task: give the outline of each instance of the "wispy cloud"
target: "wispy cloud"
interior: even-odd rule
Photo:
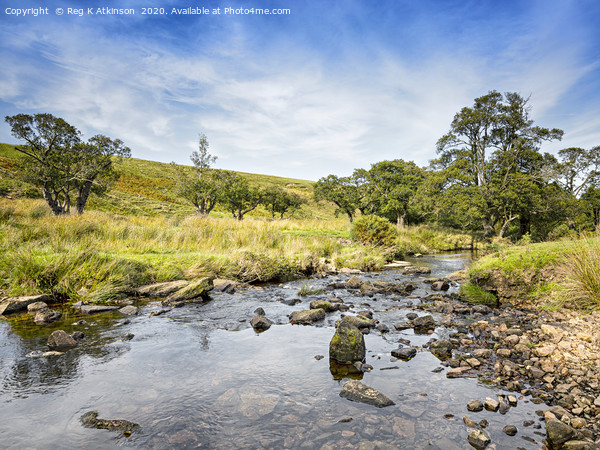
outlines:
[[[331,15],[303,30],[299,22],[319,17],[296,18],[291,29],[279,28],[275,19],[265,27],[253,18],[201,23],[211,29],[202,31],[198,21],[189,23],[184,31],[161,26],[154,35],[138,31],[116,33],[89,20],[61,27],[39,21],[32,26],[11,25],[1,34],[3,67],[0,71],[0,99],[17,111],[48,111],[62,116],[89,135],[100,132],[125,140],[137,157],[185,163],[195,146],[198,132],[206,132],[220,167],[312,179],[331,173],[344,175],[382,159],[403,158],[425,166],[435,155],[435,141],[446,132],[454,113],[490,89],[515,90],[532,97],[534,116],[542,125],[564,127],[562,123],[545,123],[565,102],[565,98],[599,67],[589,59],[589,43],[576,31],[553,39],[554,29],[550,22],[518,32],[524,17],[499,35],[507,42],[496,42],[473,20],[459,36],[444,35],[451,26],[438,14],[426,28],[430,34],[418,42],[414,27],[395,33],[393,23],[365,32],[365,38],[352,33],[369,25],[364,16],[349,12],[333,31],[318,28],[337,19]],[[576,118],[567,122],[574,131],[567,135],[587,142],[598,137],[597,129],[580,123]],[[598,111],[591,110],[587,123],[598,123]],[[6,127],[0,130],[0,140],[10,140]],[[395,45],[401,32],[403,48]],[[181,44],[181,34],[191,37]],[[352,7],[365,9],[360,2]],[[136,27],[144,27],[138,17]]]

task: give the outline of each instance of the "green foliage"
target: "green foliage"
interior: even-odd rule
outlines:
[[[354,221],[351,230],[351,238],[356,241],[366,244],[378,246],[389,246],[393,245],[397,236],[397,231],[388,220],[374,215],[369,215],[365,216],[361,216]]]
[[[498,305],[498,299],[494,294],[468,282],[461,285],[459,292],[460,297],[467,301],[468,303],[473,304]]]
[[[359,208],[362,196],[358,186],[358,180],[352,177],[338,177],[334,175],[329,175],[318,180],[314,187],[314,197],[315,201],[320,201],[325,200],[335,204],[337,208],[335,212],[336,216],[341,213],[347,215],[351,223],[353,221],[356,210]]]

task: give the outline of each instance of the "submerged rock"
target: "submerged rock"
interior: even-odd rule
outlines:
[[[310,324],[316,321],[321,320],[325,318],[326,314],[324,309],[319,308],[319,309],[295,311],[289,316],[291,324]]]
[[[28,296],[14,297],[5,299],[0,302],[0,315],[4,315],[18,312],[25,311],[30,304],[38,302],[43,302],[48,303],[52,300],[52,296],[45,294],[39,294],[41,295]]]
[[[125,436],[129,436],[133,432],[139,430],[139,425],[130,421],[119,419],[102,419],[98,418],[98,411],[89,411],[81,416],[80,420],[83,426],[87,428],[91,428],[104,429],[117,432]]]
[[[352,363],[356,361],[364,361],[366,352],[364,337],[360,330],[349,321],[344,318],[338,326],[330,342],[329,349],[329,357],[341,363]]]
[[[31,313],[41,311],[47,309],[48,309],[48,304],[44,302],[40,301],[35,301],[37,302],[32,303],[27,306],[27,311]]]
[[[55,350],[60,350],[72,348],[78,345],[77,341],[72,337],[67,334],[64,330],[56,330],[50,334],[47,343],[48,347]]]
[[[48,324],[57,320],[62,317],[62,313],[58,311],[52,310],[46,308],[46,309],[39,310],[36,314],[34,318],[34,322],[38,325],[43,325]]]
[[[344,398],[353,401],[364,403],[378,407],[383,407],[390,406],[395,404],[392,400],[380,392],[372,388],[365,385],[359,381],[355,380],[352,380],[345,383],[339,395]]]
[[[123,314],[128,315],[136,315],[138,312],[138,308],[132,305],[128,305],[118,310]]]

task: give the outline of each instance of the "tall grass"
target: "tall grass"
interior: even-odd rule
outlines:
[[[582,239],[575,242],[569,252],[565,255],[562,266],[566,276],[565,282],[559,291],[561,295],[558,300],[569,306],[574,306],[578,308],[587,310],[600,308],[600,239],[596,238],[590,239]]]

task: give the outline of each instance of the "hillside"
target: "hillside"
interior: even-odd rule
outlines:
[[[91,195],[86,209],[103,211],[118,214],[152,216],[167,214],[189,215],[194,213],[194,208],[175,194],[173,181],[176,171],[191,171],[191,166],[170,164],[133,158],[120,158],[117,168],[119,176],[112,189],[102,197]],[[334,219],[334,205],[316,204],[313,199],[313,182],[309,181],[266,175],[237,172],[253,183],[263,186],[278,185],[303,197],[308,203],[294,214],[294,218]],[[23,197],[34,198],[42,196],[38,189],[11,178],[10,173],[14,171],[14,160],[21,157],[12,144],[0,144],[0,167],[4,169],[0,172],[0,196],[16,198]],[[228,212],[218,204],[211,216],[229,216]],[[267,217],[267,212],[262,206],[248,216]]]

